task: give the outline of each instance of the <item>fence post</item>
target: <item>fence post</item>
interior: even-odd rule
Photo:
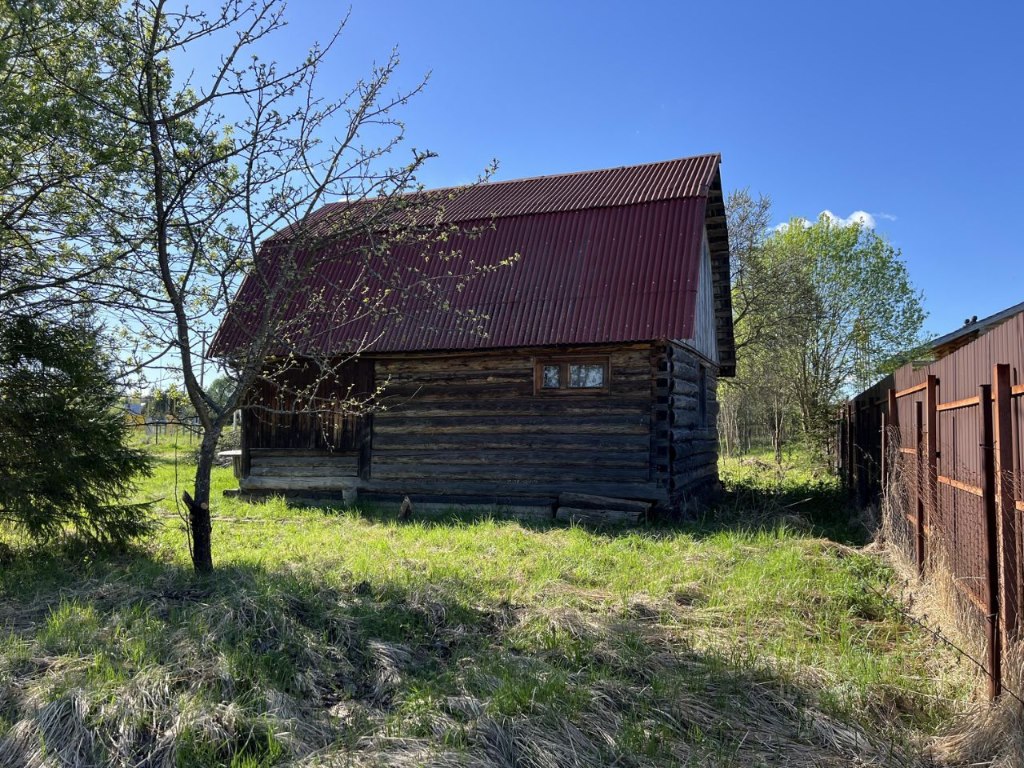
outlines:
[[[938,391],[939,379],[934,375],[928,375],[926,382],[926,401],[927,427],[926,450],[926,505],[925,518],[922,524],[922,530],[926,532],[934,530],[935,522],[938,517],[938,473],[937,469],[938,451]],[[927,557],[928,552],[924,551],[923,559]]]
[[[915,541],[916,563],[919,574],[923,574],[924,570],[925,541],[924,524],[924,482],[923,431],[922,403],[918,400],[915,404],[915,472],[916,532]]]
[[[880,502],[880,506],[884,503],[884,499],[888,488],[888,474],[890,470],[888,454],[889,450],[889,437],[887,427],[887,417],[885,413],[881,413],[881,453]]]
[[[888,408],[889,422],[891,427],[898,428],[899,426],[898,401],[896,395],[896,390],[893,388],[888,391]]]
[[[240,467],[241,477],[248,478],[251,472],[251,438],[255,423],[252,410],[248,408],[242,407],[238,427],[240,431],[240,447],[241,451],[240,462]]]
[[[858,508],[862,507],[864,503],[862,492],[861,473],[861,463],[859,454],[860,440],[860,410],[856,401],[850,401],[851,420],[850,441],[850,459],[852,487]]]
[[[889,461],[889,475],[884,476],[885,488],[885,493],[888,493],[890,477],[894,470],[893,462],[901,462],[900,455],[900,450],[902,443],[899,433],[899,423],[898,402],[895,387],[888,390],[888,413],[887,424],[888,428],[892,433],[888,442],[889,447],[893,454]]]
[[[845,452],[846,456],[846,473],[848,488],[852,495],[856,496],[857,491],[856,482],[855,437],[855,408],[852,402],[847,402],[847,416],[846,420],[847,428]]]
[[[1013,441],[1012,430],[1010,365],[997,363],[993,368],[993,376],[994,470],[997,511],[1001,585],[1000,600],[1003,641],[1014,640],[1018,632],[1019,601],[1018,586],[1018,570],[1020,565],[1018,560],[1016,518],[1012,481],[1013,461]]]
[[[994,446],[992,387],[988,384],[979,386],[982,427],[981,455],[982,475],[982,498],[984,510],[984,528],[986,543],[986,575],[985,590],[987,643],[988,647],[989,679],[988,692],[991,699],[996,698],[1001,691],[1001,657],[999,625],[998,586],[999,574],[995,485]]]

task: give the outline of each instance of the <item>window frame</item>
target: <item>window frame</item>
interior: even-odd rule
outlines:
[[[576,396],[608,393],[611,375],[610,357],[606,355],[558,355],[558,356],[534,357],[534,394],[545,396]],[[600,365],[603,369],[603,384],[599,387],[569,387],[569,365]],[[560,387],[543,387],[543,377],[544,367],[559,365],[559,375]]]

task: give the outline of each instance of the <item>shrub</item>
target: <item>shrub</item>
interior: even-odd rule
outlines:
[[[17,526],[37,541],[48,541],[70,531],[90,544],[119,547],[151,530],[147,506],[123,502],[132,492],[137,475],[150,472],[150,460],[142,451],[129,447],[130,431],[112,361],[100,348],[98,329],[84,322],[61,324],[17,316],[0,328],[0,518]]]

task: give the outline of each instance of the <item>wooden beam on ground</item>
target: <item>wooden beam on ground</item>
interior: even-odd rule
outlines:
[[[588,509],[559,506],[556,512],[555,519],[562,522],[578,524],[611,525],[633,525],[643,521],[644,517],[634,512],[629,512],[621,510],[599,509]]]
[[[638,514],[646,514],[652,506],[649,502],[628,499],[577,493],[561,493],[558,498],[559,505],[572,508],[593,509],[615,509]]]

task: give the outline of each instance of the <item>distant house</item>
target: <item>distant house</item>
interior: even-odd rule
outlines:
[[[1024,301],[981,319],[970,318],[960,327],[925,344],[922,350],[924,359],[907,363],[846,403],[841,426],[839,460],[841,472],[864,504],[877,500],[881,491],[882,444],[881,427],[883,417],[891,420],[889,397],[892,391],[907,393],[902,402],[924,408],[924,385],[930,375],[936,378],[938,396],[945,402],[965,402],[978,395],[978,385],[991,383],[993,366],[1001,363],[1010,365],[1011,383],[1019,388],[1024,376]],[[958,439],[962,453],[976,454],[978,444],[974,430],[976,417],[959,408],[951,408],[937,416],[940,439],[950,441],[945,445],[947,457],[954,455],[951,449]],[[904,429],[911,430],[915,421],[907,412],[903,418]],[[927,433],[927,409],[920,415]],[[1022,415],[1018,406],[1017,419]]]
[[[405,322],[369,335],[377,340],[349,369],[349,382],[363,393],[386,381],[387,409],[362,418],[282,414],[282,409],[247,409],[243,416],[242,492],[394,500],[409,495],[415,502],[550,508],[562,493],[580,493],[647,502],[668,510],[717,487],[716,381],[735,369],[729,276],[729,249],[718,154],[652,164],[485,184],[455,191],[446,218],[461,224],[489,223],[485,232],[457,243],[466,258],[485,264],[518,252],[519,262],[480,277],[451,299],[453,307],[487,314],[486,335],[460,331],[440,309],[418,307]],[[337,329],[327,317],[309,332],[321,355],[344,355],[346,338],[360,338],[367,330],[358,319],[351,328]],[[225,358],[246,336],[241,321],[228,314],[214,345]],[[346,274],[335,273],[308,288],[332,301],[345,301]],[[262,301],[259,283],[247,277],[235,305]],[[266,388],[251,394],[253,404],[280,396]],[[418,252],[398,250],[392,259],[419,259]]]
[[[939,360],[951,354],[1024,312],[1024,301],[993,314],[980,320],[975,316],[965,320],[964,325],[952,332],[936,338],[931,341],[926,345],[934,360]]]
[[[129,424],[133,426],[139,426],[145,424],[144,409],[144,403],[140,403],[126,402],[124,403],[125,417]]]

